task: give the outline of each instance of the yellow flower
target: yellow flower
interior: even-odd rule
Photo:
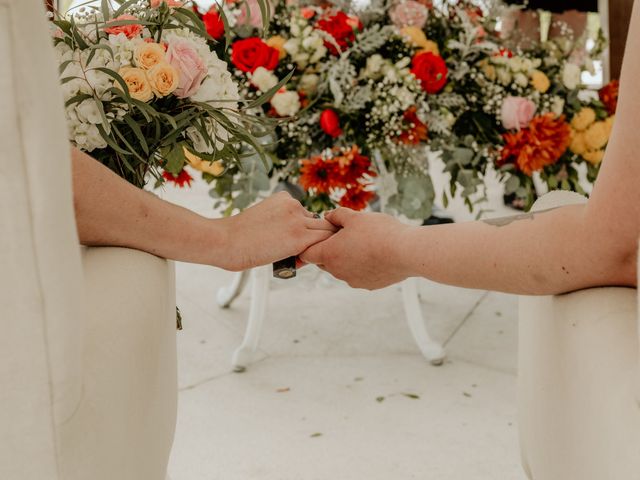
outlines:
[[[135,99],[143,102],[147,102],[153,98],[154,94],[146,75],[145,71],[139,68],[129,67],[124,67],[120,69],[119,74],[122,77],[128,88],[130,96]]]
[[[134,59],[136,66],[147,71],[165,60],[165,51],[163,46],[157,43],[151,43],[143,42],[136,46],[134,52]]]
[[[610,136],[613,126],[614,121],[615,119],[615,115],[608,117],[604,122],[608,133],[606,134],[609,136]]]
[[[588,107],[584,107],[573,118],[570,125],[575,129],[581,131],[586,130],[596,119],[596,114],[594,110]]]
[[[589,151],[582,154],[582,157],[590,163],[594,165],[598,165],[602,160],[604,156],[605,151],[603,150],[596,150],[594,151]]]
[[[531,74],[531,84],[538,92],[542,93],[546,93],[550,87],[550,81],[546,74],[538,70],[534,70]]]
[[[436,43],[430,40],[428,40],[423,30],[415,26],[408,26],[401,29],[400,32],[405,41],[415,47],[423,50],[424,51],[439,54],[439,51]]]
[[[224,163],[220,160],[212,162],[207,160],[204,160],[197,156],[193,154],[188,150],[184,147],[184,153],[185,157],[190,165],[195,169],[200,171],[217,177],[223,174],[225,170]]]
[[[585,142],[588,150],[597,150],[603,148],[607,143],[609,138],[608,131],[604,121],[600,121],[592,124],[585,132]]]
[[[287,53],[284,47],[285,42],[286,44],[286,39],[279,35],[271,37],[266,41],[266,44],[273,48],[277,49],[279,53],[279,59],[281,60],[287,56]]]
[[[418,53],[432,53],[436,55],[440,55],[438,46],[436,42],[430,40],[426,40],[422,47],[419,51]]]
[[[165,62],[158,64],[152,68],[147,73],[147,77],[151,85],[151,87],[156,96],[160,97],[164,97],[175,91],[179,84],[180,75],[176,68]]]
[[[581,155],[588,150],[587,149],[584,132],[580,132],[573,130],[572,135],[571,143],[569,148],[574,154]]]

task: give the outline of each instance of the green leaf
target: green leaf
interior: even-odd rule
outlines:
[[[174,145],[164,157],[167,162],[162,166],[165,170],[175,175],[180,173],[184,166],[185,158],[182,143],[179,143]]]

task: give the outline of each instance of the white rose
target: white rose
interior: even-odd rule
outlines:
[[[272,72],[264,67],[260,66],[254,72],[250,77],[250,82],[262,92],[266,92],[277,85],[278,79],[276,75]]]
[[[321,78],[316,74],[304,74],[300,79],[298,87],[304,93],[308,95],[314,95],[317,91],[318,85]]]
[[[293,116],[299,112],[300,108],[300,101],[297,92],[284,90],[286,91],[277,92],[271,100],[271,104],[275,110],[277,114],[283,117]]]
[[[565,87],[571,90],[577,88],[580,82],[581,70],[577,65],[570,63],[566,63],[563,69],[562,76],[562,81]]]

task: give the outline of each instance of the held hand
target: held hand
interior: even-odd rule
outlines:
[[[223,267],[229,270],[238,271],[266,264],[299,254],[311,246],[332,236],[338,230],[330,222],[317,218],[287,193],[280,192],[237,215],[226,219],[229,250],[229,262]]]
[[[408,254],[403,245],[403,241],[412,227],[403,224],[390,216],[376,213],[359,213],[346,208],[340,208],[325,215],[326,219],[341,229],[329,239],[311,247],[300,256],[304,262],[316,264],[336,277],[347,282],[350,286],[372,290],[385,287],[403,280],[408,276]]]

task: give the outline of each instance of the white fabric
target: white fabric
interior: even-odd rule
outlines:
[[[630,288],[594,288],[558,296],[522,297],[520,301],[519,358],[519,423],[523,464],[529,478],[537,480],[574,480],[631,479],[640,478],[640,407],[636,389],[640,371],[638,340],[637,291]],[[575,194],[554,192],[538,201],[535,208],[539,210],[566,204],[583,203],[584,199]]]
[[[147,254],[125,249],[87,249],[81,257],[74,220],[68,142],[53,52],[41,0],[0,0],[0,329],[0,480],[164,480],[176,415],[175,294],[172,264]]]

